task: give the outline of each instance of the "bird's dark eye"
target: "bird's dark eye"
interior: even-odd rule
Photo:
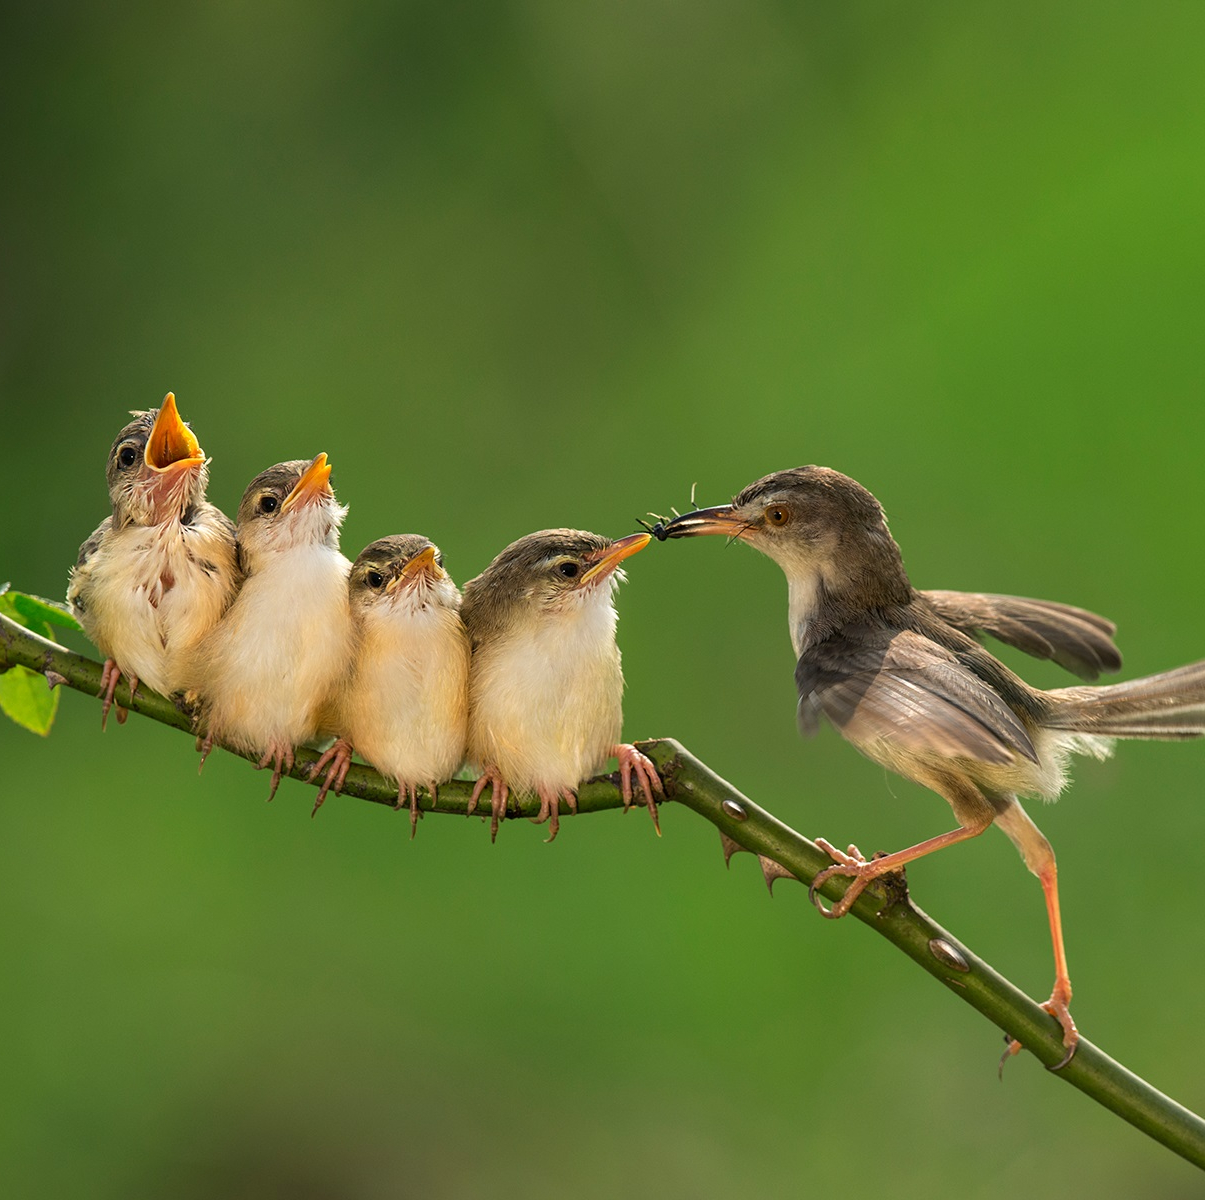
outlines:
[[[578,563],[570,560],[559,563],[557,569],[562,576],[568,579],[574,578],[579,574],[580,568]]]
[[[790,519],[790,511],[785,506],[777,505],[771,505],[765,510],[765,514],[767,523],[776,527],[781,527],[786,525]]]
[[[436,554],[435,562],[438,567],[442,569],[444,564],[444,558],[442,553]]]
[[[120,464],[126,468],[132,467],[136,462],[139,454],[134,446],[126,445],[119,450],[118,457]]]
[[[385,581],[383,574],[375,570],[369,570],[366,575],[366,581],[371,588],[375,589],[379,589],[384,585]]]
[[[273,494],[266,494],[261,496],[258,502],[258,507],[260,512],[266,514],[270,514],[277,510],[278,506],[278,499]]]

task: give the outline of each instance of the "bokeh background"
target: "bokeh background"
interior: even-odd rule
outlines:
[[[647,511],[718,502],[766,471],[817,461],[854,474],[882,498],[917,584],[1046,595],[1116,618],[1131,674],[1202,657],[1205,8],[1183,4],[797,5],[761,0],[597,4],[349,1],[337,4],[24,6],[2,19],[0,580],[60,597],[78,545],[104,514],[103,459],[127,409],[155,406],[170,388],[213,459],[211,498],[231,512],[250,476],[274,461],[327,451],[348,516],[344,549],[402,530],[431,534],[461,582],[521,533],[561,523],[622,535]],[[312,792],[288,782],[268,807],[266,777],[217,754],[199,779],[189,739],[143,719],[100,735],[98,706],[72,692],[47,742],[0,721],[3,1064],[0,1173],[14,1196],[689,1197],[804,1194],[1198,1196],[1198,1174],[1021,1056],[996,1080],[1000,1034],[858,924],[820,921],[800,888],[769,899],[751,857],[724,869],[712,828],[671,806],[659,841],[640,815],[570,820],[553,847],[539,830],[429,817],[409,844],[406,817],[346,799],[308,820]],[[891,850],[950,827],[942,802],[865,762],[831,735],[798,741],[782,578],[770,562],[712,539],[653,547],[633,562],[620,600],[628,736],[675,735],[748,794],[806,833]],[[1205,1108],[1201,1007],[1205,747],[1129,744],[1109,764],[1083,763],[1064,802],[1035,815],[1058,849],[1077,1015],[1085,1035],[1192,1108]],[[994,832],[912,869],[915,899],[1036,998],[1047,996],[1052,972],[1041,893],[1006,840]],[[1065,682],[1037,663],[1033,682]]]

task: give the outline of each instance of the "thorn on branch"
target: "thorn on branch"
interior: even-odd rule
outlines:
[[[774,859],[764,855],[757,855],[769,893],[773,896],[773,886],[776,881],[783,878],[788,878],[799,882],[803,882],[796,875]]]

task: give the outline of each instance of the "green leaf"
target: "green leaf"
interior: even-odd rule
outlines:
[[[11,616],[30,629],[37,629],[37,623],[44,625],[50,624],[81,631],[81,627],[67,605],[19,592],[7,591],[0,598],[0,610],[11,609]]]
[[[49,688],[46,679],[39,673],[19,665],[10,668],[0,676],[0,709],[18,724],[39,735],[46,736],[52,726],[59,702],[59,690]]]
[[[57,713],[59,692],[48,687],[46,679],[39,673],[19,665],[0,673],[0,710],[18,724],[35,733],[46,737]],[[37,635],[52,640],[51,625],[80,629],[70,610],[57,603],[11,590],[8,583],[0,584],[0,612]]]

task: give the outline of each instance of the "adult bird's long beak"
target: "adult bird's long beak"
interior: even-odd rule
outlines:
[[[652,539],[648,533],[638,533],[619,539],[604,550],[597,552],[599,556],[579,579],[579,586],[584,586],[594,581],[604,578],[616,569],[623,560],[645,548]]]
[[[386,592],[391,593],[400,586],[408,586],[416,584],[426,576],[435,582],[444,577],[444,573],[436,560],[436,547],[428,546],[408,561],[397,574],[386,586]]]
[[[282,515],[292,508],[319,501],[332,494],[329,484],[332,467],[328,464],[326,453],[320,453],[310,464],[282,504],[280,511]]]
[[[196,438],[179,416],[174,394],[169,392],[165,397],[148,438],[144,453],[145,464],[152,470],[159,473],[190,468],[203,465],[204,457]]]
[[[676,517],[663,526],[664,538],[674,538],[712,534],[719,534],[737,538],[744,532],[746,525],[732,505],[726,505],[692,511]]]

